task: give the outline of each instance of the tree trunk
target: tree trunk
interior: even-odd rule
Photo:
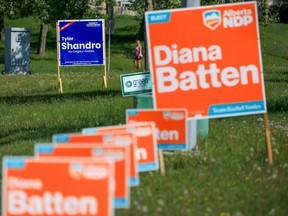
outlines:
[[[267,0],[265,0],[265,4],[264,2],[265,6],[265,24],[268,25],[269,19],[269,1]]]
[[[82,6],[83,10],[80,11],[80,19],[83,19],[85,9],[86,9],[88,2],[87,0],[82,0]]]
[[[48,30],[48,25],[46,24],[42,23],[40,28],[40,32],[39,41],[37,54],[42,55],[46,54],[45,53],[46,45],[47,34]]]
[[[147,0],[147,11],[153,11],[153,0]]]
[[[0,12],[0,40],[4,40],[3,41],[5,40],[4,25],[4,12]]]
[[[144,29],[143,27],[144,33],[144,39],[145,53],[145,57],[144,61],[145,67],[145,71],[149,71],[150,69],[149,61],[148,50],[148,45],[146,31],[146,26],[144,21]],[[146,0],[146,11],[153,11],[153,5],[152,0]]]

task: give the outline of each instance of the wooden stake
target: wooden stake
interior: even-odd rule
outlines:
[[[107,72],[106,57],[106,48],[105,50],[106,46],[106,35],[103,30],[103,45],[104,43],[103,47],[104,47],[103,51],[104,63],[103,61],[104,65],[104,69],[103,82],[103,87],[106,88],[107,88]],[[105,23],[103,23],[104,27],[105,30]]]
[[[58,64],[58,89],[59,93],[63,94],[61,93],[63,93],[62,82],[60,72],[60,67]]]
[[[103,87],[106,88],[107,88],[107,79],[105,75],[103,75]]]
[[[59,41],[58,32],[58,22],[56,22],[56,39],[57,45],[56,43],[57,47],[57,64],[58,68],[57,72],[58,80],[58,89],[59,93],[61,93],[62,95],[63,91],[61,76],[60,69],[59,60],[60,62],[59,57],[59,43],[58,39]]]
[[[63,94],[61,93],[63,93],[62,82],[61,78],[59,78],[58,81],[58,87],[59,93]]]
[[[58,65],[58,89],[59,93],[63,94],[61,93],[63,93],[62,81],[61,77],[59,62]]]
[[[160,168],[160,169],[162,176],[165,176],[166,172],[165,171],[165,166],[164,157],[163,150],[158,150],[159,152]]]
[[[266,143],[266,147],[268,158],[269,164],[272,164],[273,162],[272,150],[271,141],[269,126],[268,121],[268,116],[267,112],[265,113],[264,114],[264,123],[265,127]]]

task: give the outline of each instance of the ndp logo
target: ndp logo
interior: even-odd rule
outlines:
[[[218,10],[208,10],[210,11],[205,11],[203,14],[203,19],[204,25],[212,30],[215,30],[221,23],[221,12]]]
[[[223,24],[223,28],[232,28],[243,27],[247,26],[253,22],[252,10],[250,9],[234,10],[230,9],[228,10],[224,10],[223,15],[222,17],[220,10],[214,10],[204,11],[203,14],[203,22],[206,27],[212,30],[214,30],[220,26],[222,22]]]
[[[106,167],[103,165],[94,165],[78,163],[72,163],[69,168],[69,170],[70,176],[74,178],[75,179],[79,180],[83,178],[84,179],[103,179],[107,177],[108,176],[108,172]]]

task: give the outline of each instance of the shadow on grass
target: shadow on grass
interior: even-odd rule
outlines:
[[[281,112],[288,112],[288,96],[286,97],[284,97],[275,101],[269,101],[267,102],[267,106],[268,112],[272,113]]]
[[[277,54],[269,53],[270,56],[276,57],[281,59],[288,60],[288,57]]]
[[[42,128],[36,127],[34,128],[24,128],[26,129],[20,128],[15,129],[12,131],[8,131],[5,133],[2,132],[0,135],[1,143],[1,145],[5,145],[8,144],[18,141],[21,133],[21,141],[24,141],[37,139],[41,138],[46,139],[52,137],[51,132],[51,130],[48,131],[47,128]]]
[[[270,82],[279,83],[288,82],[288,76],[287,78],[283,76],[275,77],[277,76],[266,76],[265,78],[265,82]],[[284,72],[283,74],[285,75]]]
[[[44,95],[22,96],[14,96],[0,97],[0,102],[2,103],[13,104],[17,104],[40,103],[46,103],[61,102],[61,100],[65,101],[66,100],[75,100],[82,101],[94,99],[98,97],[104,97],[108,98],[113,97],[122,97],[122,92],[119,90],[99,90],[97,91],[87,92],[71,93]],[[288,112],[288,96],[280,99],[275,100],[267,101],[267,108],[269,112]]]
[[[58,124],[56,121],[54,124],[35,125],[34,127],[27,127],[23,126],[13,128],[12,130],[0,131],[0,146],[9,145],[20,141],[23,142],[30,141],[43,142],[48,139],[48,142],[52,142],[52,136],[55,134],[80,133],[83,128],[103,126],[109,125],[113,125],[113,121],[120,115],[118,113],[112,114],[108,111],[102,114],[94,116],[85,116],[80,119],[74,124],[67,119],[63,122]]]
[[[94,98],[101,97],[113,97],[117,96],[121,97],[123,93],[119,90],[99,90],[97,91],[89,92],[69,93],[59,94],[55,94],[47,95],[49,94],[43,95],[23,96],[14,96],[0,97],[0,99],[1,103],[16,104],[23,104],[36,102],[37,103],[51,103],[56,101],[67,100],[81,100],[79,101],[86,100],[90,100]]]
[[[45,127],[41,128],[37,127],[33,128],[19,128],[15,129],[12,131],[8,131],[5,133],[2,132],[0,135],[1,144],[2,146],[10,144],[19,141],[19,136],[21,140],[21,142],[25,141],[34,140],[49,140],[49,142],[52,142],[52,134],[67,133],[68,130],[72,133],[75,129],[74,125],[66,124],[64,125],[60,125],[57,127],[49,128]]]
[[[48,62],[57,65],[57,59],[54,57],[49,57],[42,55],[34,54],[36,55],[31,55],[30,58],[31,62],[33,61],[37,62],[35,61],[39,61],[40,64],[44,62]],[[56,49],[55,51],[55,56],[56,54]]]

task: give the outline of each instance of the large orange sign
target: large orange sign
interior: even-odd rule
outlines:
[[[66,216],[70,215],[81,216],[101,216],[114,215],[113,205],[112,205],[114,189],[112,187],[114,179],[114,164],[106,160],[77,158],[71,159],[39,159],[19,157],[15,158],[6,156],[3,160],[3,180],[2,215],[9,216],[26,216],[39,215],[44,216],[57,215]]]
[[[130,147],[127,145],[123,145],[109,144],[109,145],[102,143],[89,143],[91,144],[83,143],[76,144],[71,145],[68,143],[62,143],[58,144],[35,144],[35,156],[42,158],[53,157],[97,157],[110,159],[115,160],[115,183],[114,206],[116,208],[129,208],[129,199],[130,195],[129,191],[130,187],[129,188],[130,166]]]
[[[155,131],[156,129],[155,122],[143,122],[139,123],[122,125],[118,125],[102,127],[94,128],[88,128],[81,130],[85,134],[89,134],[107,133],[111,133],[117,131],[128,131],[134,133],[136,137],[137,141],[137,148],[135,152],[135,156],[137,161],[137,171],[140,172],[157,170],[159,169],[159,165],[157,151],[157,143]]]
[[[75,134],[57,134],[53,135],[52,139],[53,143],[68,143],[72,144],[87,143],[101,143],[115,145],[113,144],[120,145],[128,145],[130,148],[130,159],[131,157],[130,166],[130,181],[129,179],[130,186],[138,186],[139,184],[139,175],[136,169],[138,163],[135,156],[135,149],[137,149],[137,140],[135,134],[131,132],[125,131],[114,131],[112,132],[105,132],[97,134]]]
[[[187,120],[186,122],[187,114],[187,109],[155,109],[157,110],[151,109],[126,109],[126,123],[130,124],[138,122],[148,122],[152,121],[155,122],[156,128],[156,133],[157,145],[159,149],[170,150],[187,150]]]
[[[212,118],[253,114],[266,112],[266,105],[260,45],[256,2],[246,2],[248,3],[227,4],[203,7],[168,10],[149,12],[145,14],[149,51],[150,68],[153,86],[154,107],[159,108],[188,108],[188,118]]]

